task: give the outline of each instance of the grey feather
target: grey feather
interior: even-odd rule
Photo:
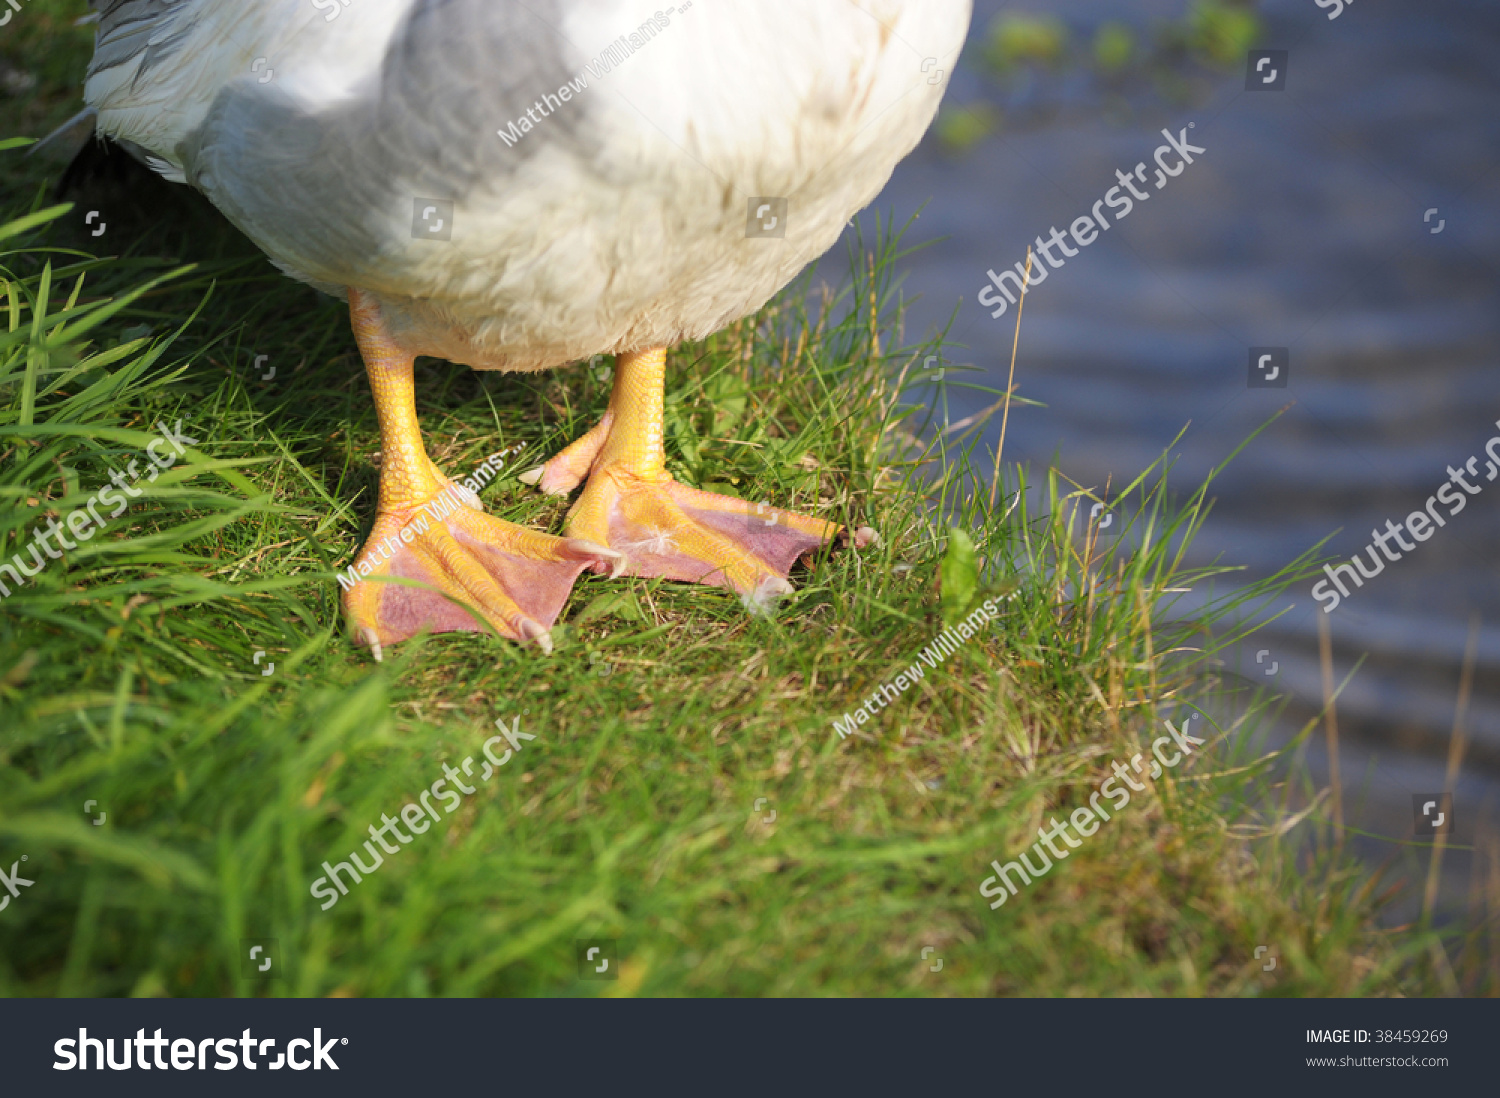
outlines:
[[[525,141],[508,148],[495,132],[547,92],[553,92],[583,67],[559,33],[559,0],[416,0],[393,40],[377,79],[340,105],[311,114],[272,85],[242,78],[224,86],[201,127],[179,150],[188,178],[287,269],[323,286],[357,284],[378,290],[386,272],[382,251],[409,245],[409,240],[389,240],[390,221],[410,222],[415,198],[461,200],[479,189],[502,191],[519,166],[552,144],[575,143],[587,160],[599,137],[590,135],[587,99],[575,102]]]
[[[100,15],[93,57],[88,70],[88,75],[140,58],[140,65],[135,78],[137,82],[151,69],[181,49],[194,21],[193,0],[91,0],[91,5]]]
[[[87,107],[80,111],[28,149],[26,156],[40,155],[47,157],[58,155],[70,161],[89,139],[94,136],[97,113],[93,107]]]

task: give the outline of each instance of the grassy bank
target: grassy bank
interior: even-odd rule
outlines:
[[[1270,766],[1228,731],[1149,787],[1041,880],[993,911],[979,884],[1137,752],[1189,711],[1211,709],[1212,622],[1240,608],[1233,600],[1179,621],[1172,603],[1212,577],[1182,564],[1208,496],[1168,500],[1155,471],[1124,493],[1118,542],[1087,529],[1089,502],[1045,476],[1029,493],[1013,468],[992,510],[976,435],[925,430],[914,390],[933,347],[903,347],[889,238],[855,254],[842,294],[818,303],[812,286],[795,285],[760,315],[670,357],[668,466],[684,482],[879,529],[879,547],[822,559],[772,619],[751,618],[724,592],[651,581],[586,577],[575,590],[549,658],[488,636],[436,637],[399,646],[378,665],[344,638],[333,573],[353,559],[373,518],[377,425],[343,307],[285,279],[185,189],[124,187],[107,175],[82,182],[75,207],[0,232],[0,555],[9,560],[37,525],[75,510],[179,417],[196,443],[101,532],[0,601],[0,862],[33,882],[0,913],[0,995],[844,994],[1329,995],[1424,993],[1423,940],[1374,930],[1375,891],[1330,849],[1316,811],[1299,820],[1263,806],[1285,803]],[[607,361],[530,377],[490,376],[424,359],[418,366],[419,409],[433,460],[455,474],[516,446],[484,501],[499,516],[556,532],[566,507],[519,484],[516,475],[590,426],[608,400]],[[460,803],[326,911],[309,888],[380,825],[514,720],[534,738]],[[989,597],[1000,616],[847,739],[832,724],[913,663],[945,625]],[[0,152],[7,219],[45,208],[50,169]],[[618,981],[578,981],[577,940],[618,940]],[[279,979],[243,976],[244,938],[276,940]],[[110,228],[92,240],[81,214],[96,203]],[[1270,974],[1255,951],[1264,944],[1280,959]],[[1303,561],[1258,592],[1298,579]]]

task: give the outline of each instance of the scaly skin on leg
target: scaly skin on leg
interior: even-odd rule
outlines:
[[[550,648],[549,631],[579,573],[586,567],[614,568],[621,555],[599,544],[548,536],[484,515],[473,493],[447,479],[427,456],[416,418],[411,355],[390,339],[375,301],[362,291],[350,290],[351,319],[373,391],[381,433],[382,460],[377,518],[371,536],[355,561],[360,581],[344,591],[343,601],[358,638],[373,647],[378,659],[382,644],[403,640],[419,632],[482,631],[484,622],[504,636]],[[394,577],[423,584],[368,582],[378,577]]]
[[[699,491],[677,483],[665,469],[663,410],[665,349],[619,355],[609,409],[597,427],[527,477],[555,495],[574,487],[587,469],[588,483],[570,511],[566,530],[570,536],[608,545],[626,556],[625,574],[646,577],[662,576],[734,589],[752,609],[764,609],[771,599],[792,589],[786,578],[792,563],[840,535],[842,528],[819,519],[790,512],[775,512],[746,501]],[[859,548],[874,540],[874,531],[863,527],[852,538]]]

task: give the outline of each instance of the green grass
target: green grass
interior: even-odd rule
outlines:
[[[1173,603],[1223,572],[1183,564],[1209,497],[1169,498],[1159,467],[1119,494],[1129,534],[1111,545],[1087,531],[1088,496],[1012,467],[992,511],[978,423],[956,436],[927,425],[913,390],[936,347],[902,346],[891,234],[855,252],[844,288],[808,310],[812,287],[798,283],[758,315],[669,358],[668,467],[685,482],[880,529],[880,547],[822,558],[772,618],[751,617],[725,592],[663,582],[585,577],[574,591],[549,658],[487,635],[439,636],[397,646],[378,665],[344,636],[333,573],[351,562],[373,519],[377,425],[343,307],[285,279],[185,190],[158,190],[112,225],[107,258],[93,258],[76,208],[0,228],[0,547],[7,560],[38,522],[69,513],[176,417],[200,443],[104,531],[0,602],[0,863],[35,881],[0,914],[0,995],[1207,995],[1427,994],[1430,935],[1376,930],[1377,887],[1335,850],[1320,812],[1290,816],[1287,779],[1241,735],[1266,704],[1255,698],[1196,763],[1167,774],[1047,877],[994,912],[978,891],[991,859],[1008,860],[1181,712],[1222,710],[1214,659],[1246,607],[1308,574],[1310,559],[1184,620]],[[531,377],[485,375],[426,359],[418,365],[419,410],[434,461],[457,473],[503,447],[522,447],[483,498],[498,516],[557,531],[565,509],[515,479],[590,425],[608,400],[603,371],[583,365]],[[536,740],[326,913],[308,888],[378,825],[515,718]],[[1003,599],[1003,617],[847,741],[831,725],[906,666],[954,615],[984,597]],[[0,151],[10,217],[46,208],[45,170]],[[624,958],[617,983],[576,980],[577,938],[618,938]],[[286,974],[267,984],[241,978],[241,938],[278,938]],[[1273,977],[1253,954],[1264,943],[1281,957]]]

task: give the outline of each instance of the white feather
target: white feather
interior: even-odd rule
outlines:
[[[530,156],[502,181],[469,190],[455,211],[452,241],[413,240],[409,208],[349,211],[374,224],[379,255],[328,262],[310,241],[279,234],[274,212],[240,224],[283,269],[334,293],[353,283],[376,294],[399,337],[411,350],[485,368],[537,369],[580,358],[701,338],[756,309],[834,241],[855,212],[870,202],[929,125],[944,87],[934,72],[951,71],[967,27],[971,0],[693,0],[690,7],[665,11],[669,26],[578,96],[598,143],[561,140],[562,122],[544,117],[525,138]],[[181,5],[195,21],[191,42],[137,80],[137,64],[97,73],[86,89],[104,130],[147,147],[181,177],[183,144],[203,125],[216,96],[233,81],[248,81],[257,56],[275,69],[275,87],[312,112],[332,109],[371,85],[414,0],[357,0],[330,23],[304,0],[201,1]],[[566,0],[561,34],[582,64],[652,15],[630,0]],[[785,239],[746,239],[747,203],[760,195],[791,200]],[[194,179],[216,201],[224,181]],[[442,92],[460,97],[473,91],[457,85]],[[498,135],[475,133],[473,142],[499,141]]]

